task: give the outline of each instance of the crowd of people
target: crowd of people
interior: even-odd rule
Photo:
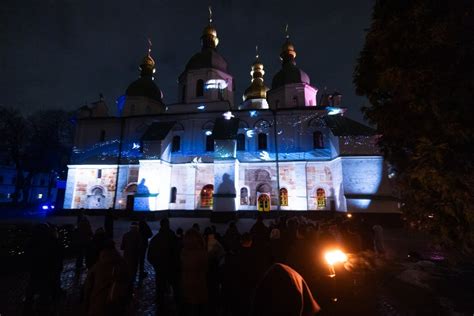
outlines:
[[[224,234],[220,234],[214,225],[203,229],[196,223],[185,231],[181,228],[172,231],[168,217],[161,220],[159,230],[155,235],[145,220],[131,223],[129,230],[122,236],[120,245],[115,245],[110,232],[103,228],[97,228],[94,233],[86,216],[79,216],[73,238],[76,256],[76,267],[77,271],[87,268],[87,277],[83,287],[81,298],[86,315],[131,315],[139,298],[134,290],[136,283],[148,277],[145,268],[145,261],[149,262],[154,271],[157,310],[163,315],[170,313],[178,315],[261,315],[313,315],[321,309],[314,298],[320,295],[321,278],[327,275],[321,254],[324,247],[335,246],[342,247],[346,252],[355,253],[367,250],[374,250],[380,255],[384,254],[381,225],[371,227],[362,221],[335,219],[317,222],[301,217],[280,217],[267,225],[260,215],[248,232],[240,232],[235,222],[229,224]],[[54,301],[61,292],[60,284],[63,256],[53,227],[43,224],[37,227],[30,249],[32,260],[37,256],[48,255],[48,262],[42,260],[44,266],[32,265],[28,298],[38,293]]]

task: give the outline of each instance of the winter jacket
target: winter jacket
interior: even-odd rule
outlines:
[[[130,304],[132,292],[129,269],[125,261],[115,249],[106,249],[101,252],[98,262],[89,270],[84,286],[86,315],[91,316],[126,315],[127,306]],[[117,303],[111,304],[112,301],[116,301],[110,296],[117,295],[118,291],[127,295]]]
[[[271,266],[258,286],[255,295],[251,315],[254,316],[313,316],[321,309],[314,299],[304,279],[294,270],[291,267],[278,263]]]

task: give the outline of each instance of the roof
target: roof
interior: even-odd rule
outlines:
[[[126,96],[140,96],[147,97],[154,100],[161,101],[162,99],[162,95],[161,91],[150,76],[143,76],[130,84],[126,91]]]
[[[147,129],[141,138],[142,141],[146,141],[163,140],[168,134],[175,124],[177,122],[171,121],[173,122],[153,122]]]
[[[236,139],[239,126],[239,121],[241,121],[237,118],[226,119],[224,118],[217,118],[214,125],[213,132],[214,139],[220,140],[231,139]]]
[[[376,133],[375,129],[372,128],[355,121],[344,116],[338,115],[329,115],[324,117],[325,122],[335,136],[374,136]]]
[[[227,73],[227,63],[225,59],[214,49],[203,49],[202,51],[193,55],[189,61],[186,66],[186,70],[194,69],[211,68],[215,69],[220,70]]]
[[[289,61],[283,63],[280,71],[273,77],[272,84],[272,89],[278,88],[287,84],[298,83],[303,83],[310,84],[310,79],[308,75],[304,71],[298,68],[293,62]]]

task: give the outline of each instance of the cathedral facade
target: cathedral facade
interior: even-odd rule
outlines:
[[[270,212],[274,210],[397,212],[398,208],[388,184],[387,169],[376,145],[377,136],[374,130],[346,117],[341,95],[337,93],[318,93],[318,89],[311,85],[309,76],[296,65],[296,49],[287,36],[280,53],[282,65],[279,72],[273,76],[270,90],[264,83],[264,66],[257,55],[251,67],[251,84],[245,91],[242,103],[234,104],[234,79],[228,70],[227,62],[217,51],[218,39],[216,30],[210,20],[201,37],[202,50],[191,57],[178,79],[179,103],[164,105],[162,93],[154,80],[155,66],[150,49],[140,65],[140,77],[129,85],[124,96],[117,100],[118,115],[111,116],[103,99],[79,110],[73,156],[68,172],[64,209],[124,209],[140,211],[174,210],[253,211]]]

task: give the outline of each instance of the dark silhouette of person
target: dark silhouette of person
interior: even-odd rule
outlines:
[[[254,290],[258,282],[271,264],[269,254],[263,249],[253,247],[252,235],[248,233],[242,234],[241,245],[235,254],[231,253],[227,254],[222,274],[222,285],[225,309],[232,315],[248,315]]]
[[[87,269],[89,269],[98,261],[100,253],[102,250],[107,239],[105,232],[103,228],[98,228],[95,232],[94,236],[93,236],[91,241],[89,244],[86,256],[86,265]]]
[[[241,236],[235,223],[236,222],[230,222],[228,227],[223,237],[223,245],[227,252],[234,252],[234,253],[239,249],[240,245],[240,240]]]
[[[73,242],[75,246],[77,255],[76,260],[76,269],[81,269],[84,264],[84,259],[86,255],[88,247],[93,235],[91,226],[89,221],[86,217],[82,217],[82,218],[78,224],[76,229],[73,235]]]
[[[94,316],[97,315],[127,315],[127,310],[132,298],[132,279],[128,264],[115,248],[115,243],[111,240],[107,240],[96,264],[89,271],[84,286],[85,307],[86,315]]]
[[[197,231],[199,234],[200,232],[200,225],[197,223],[193,223],[192,228],[193,229]]]
[[[185,234],[183,240],[183,247],[180,258],[181,260],[181,278],[182,300],[185,315],[207,316],[208,290],[207,280],[208,268],[208,254],[206,249],[204,240],[199,232],[194,229],[189,229]]]
[[[145,271],[145,259],[147,248],[148,248],[149,240],[153,235],[152,231],[145,219],[141,219],[138,224],[139,226],[139,231],[141,235],[143,244],[141,251],[139,263],[139,277],[142,278],[146,277],[147,273]]]
[[[262,244],[267,244],[269,237],[269,228],[264,224],[262,215],[258,214],[256,222],[251,228],[250,233],[251,233],[253,238],[254,246],[259,246]]]
[[[106,212],[104,219],[104,224],[105,234],[107,238],[112,239],[113,239],[114,227],[114,223],[115,217],[112,209],[108,209]]]
[[[53,227],[47,224],[39,224],[34,227],[31,239],[27,244],[25,250],[29,265],[30,278],[26,293],[26,297],[24,314],[33,314],[36,312],[53,313],[52,309],[55,301],[58,297],[61,290],[60,285],[60,277],[63,266],[63,248],[58,238],[57,230]],[[33,300],[34,296],[38,298],[36,306],[42,306],[44,310],[40,311],[33,311]]]
[[[320,309],[303,277],[292,268],[283,264],[276,263],[269,268],[262,279],[257,286],[252,306],[251,316],[306,316],[314,316]]]
[[[130,226],[130,230],[123,235],[122,242],[120,247],[123,252],[123,258],[127,263],[129,267],[130,271],[131,281],[134,282],[137,273],[140,256],[142,251],[143,243],[141,235],[138,227],[138,223],[132,222]]]
[[[180,299],[177,297],[179,292],[178,283],[178,269],[179,265],[178,260],[179,256],[177,239],[175,233],[170,228],[169,222],[168,218],[163,218],[160,222],[160,231],[151,239],[148,251],[148,260],[155,270],[156,297],[159,308],[163,308],[165,294],[170,286],[171,286],[175,295],[175,300]]]

